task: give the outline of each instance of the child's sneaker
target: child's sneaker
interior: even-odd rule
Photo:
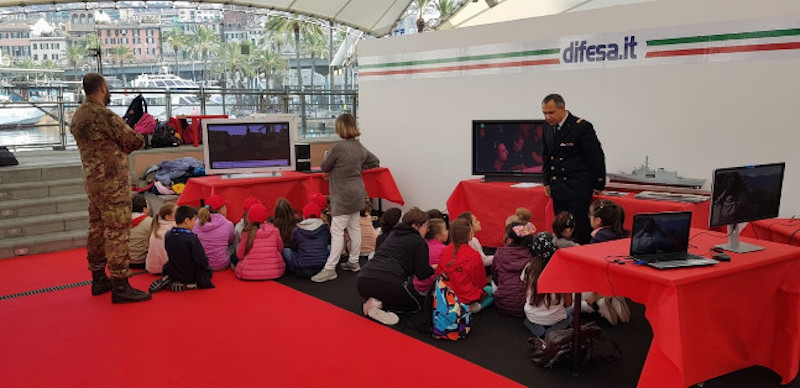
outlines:
[[[469,306],[469,311],[474,314],[480,312],[482,309],[482,305],[478,302],[471,302]]]
[[[170,284],[170,288],[172,292],[180,292],[188,290],[194,290],[197,288],[197,284],[188,284],[177,282],[173,282],[171,283]]]
[[[381,309],[373,308],[366,313],[371,318],[385,325],[396,325],[399,321],[399,317],[395,313],[382,310]]]
[[[606,319],[611,325],[616,326],[618,322],[618,318],[615,309],[611,305],[611,298],[600,297],[597,301],[598,311],[602,317]]]
[[[162,277],[152,282],[149,287],[149,293],[154,293],[163,289],[167,286],[172,282],[168,275],[163,275]]]
[[[340,264],[340,268],[344,270],[347,270],[352,272],[356,272],[360,271],[360,267],[359,263],[352,263],[348,261]]]
[[[315,282],[319,283],[335,279],[339,276],[338,275],[335,270],[323,269],[320,272],[310,278],[314,282]]]
[[[367,316],[369,311],[373,309],[381,309],[382,307],[382,303],[381,301],[371,297],[363,304],[363,313],[366,317]]]

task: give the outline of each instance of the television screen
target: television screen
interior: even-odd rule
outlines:
[[[717,169],[714,173],[712,188],[712,200],[710,212],[710,227],[719,226],[777,217],[779,211],[785,163],[759,165]]]
[[[543,161],[542,157],[543,147],[543,133],[545,120],[473,120],[472,175],[485,175],[488,179],[494,176],[501,176],[521,178],[521,180],[531,180],[541,179]]]
[[[296,130],[295,115],[263,115],[258,118],[236,119],[210,119],[202,121],[203,135],[206,140],[204,147],[206,171],[210,174],[225,173],[240,173],[265,172],[294,169],[294,152],[293,141]]]

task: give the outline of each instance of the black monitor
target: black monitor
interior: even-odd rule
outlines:
[[[544,120],[526,119],[522,120],[473,120],[472,127],[472,175],[484,175],[486,181],[498,180],[509,181],[529,181],[542,182],[542,161]]]
[[[779,212],[785,163],[767,164],[718,169],[714,172],[712,188],[712,196],[709,221],[711,227],[727,225],[728,229],[728,242],[717,247],[730,251],[740,253],[755,251],[765,249],[762,247],[739,242],[739,233],[736,229],[737,224],[752,221],[777,217]]]

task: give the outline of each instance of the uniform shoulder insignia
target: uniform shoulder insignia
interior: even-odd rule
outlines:
[[[583,118],[578,118],[576,122],[577,123],[581,123],[583,120]]]

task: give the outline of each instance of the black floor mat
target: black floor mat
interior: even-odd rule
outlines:
[[[455,341],[435,340],[419,326],[430,322],[430,318],[420,313],[400,315],[400,324],[391,327],[400,332],[441,349],[527,386],[536,387],[617,387],[635,387],[650,345],[652,333],[644,314],[644,306],[630,302],[632,318],[629,324],[603,328],[603,334],[618,343],[623,353],[621,360],[608,363],[592,362],[582,368],[576,377],[572,374],[570,365],[560,365],[552,369],[545,369],[535,365],[529,360],[530,352],[527,340],[529,333],[522,323],[522,318],[514,318],[501,315],[491,306],[472,317],[472,330],[466,339]],[[277,281],[287,286],[362,316],[363,300],[357,292],[355,283],[357,274],[347,271],[338,270],[339,278],[323,283],[316,283],[287,274]],[[787,387],[800,388],[800,379],[796,378],[787,386],[780,386],[780,377],[769,369],[758,367],[752,367],[705,382],[703,388],[754,387]]]

